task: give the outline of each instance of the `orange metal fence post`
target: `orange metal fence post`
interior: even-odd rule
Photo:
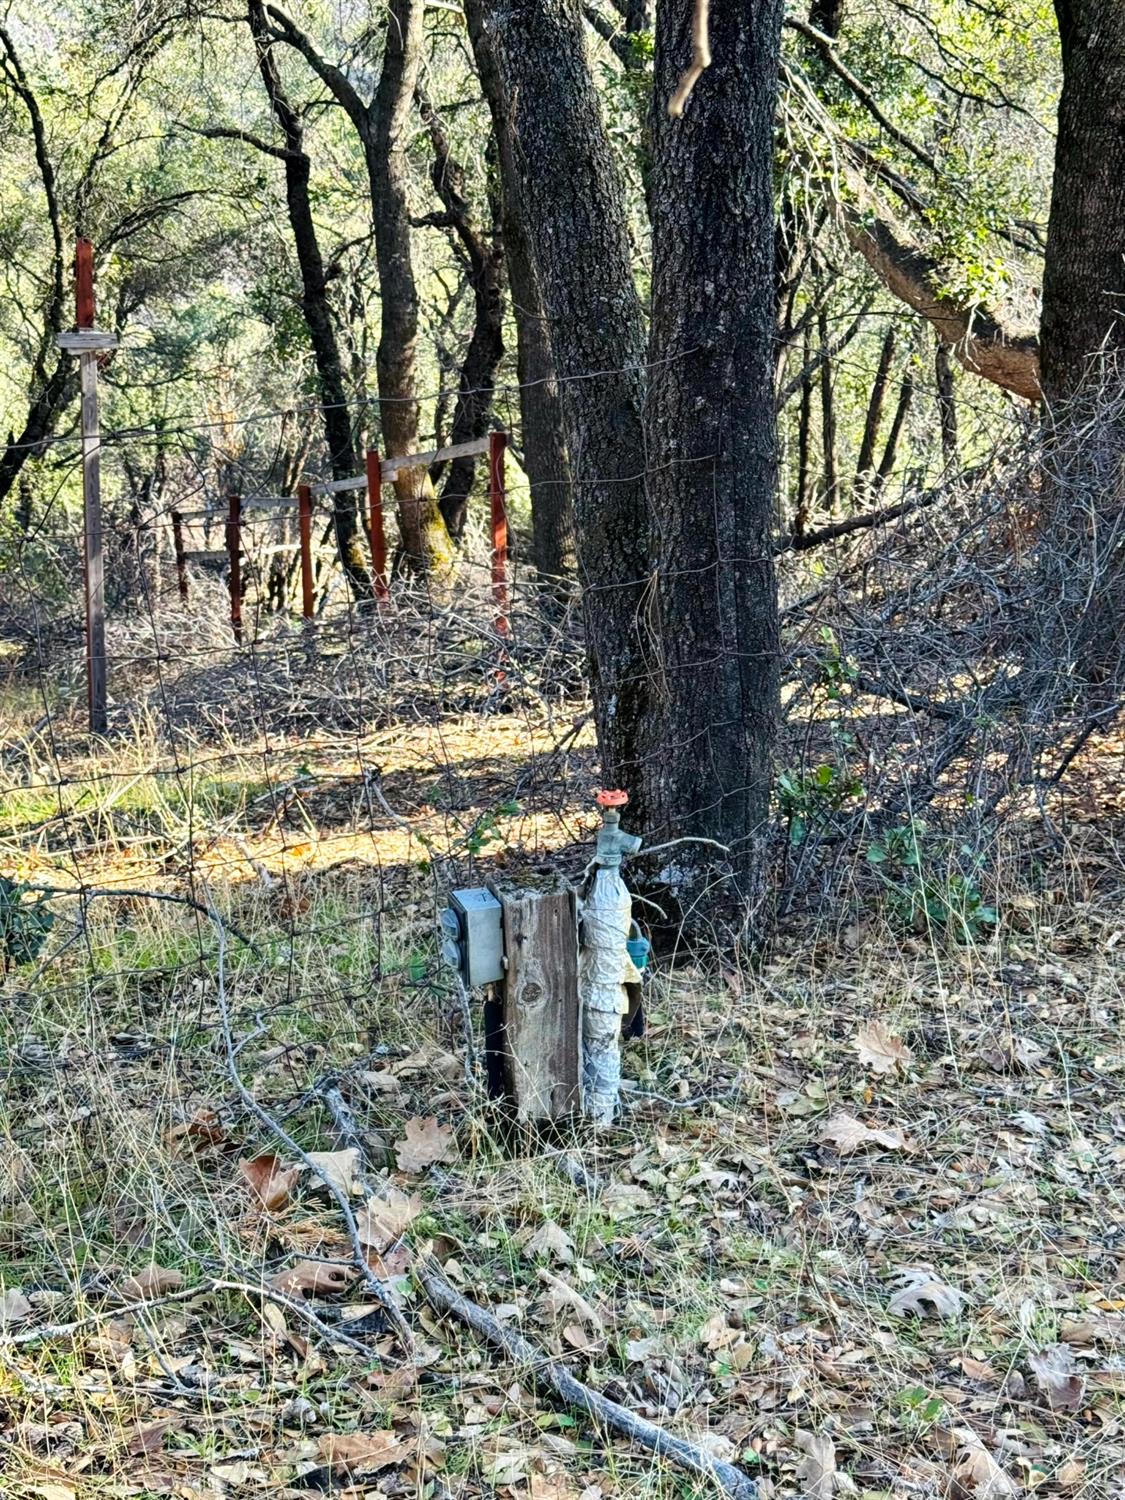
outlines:
[[[229,567],[230,617],[235,641],[241,645],[243,637],[241,587],[241,499],[237,494],[230,494],[229,499],[228,519],[226,526],[226,539]]]
[[[92,329],[95,325],[95,304],[93,274],[93,248],[91,240],[79,237],[76,241],[75,266],[76,326],[80,329]]]
[[[314,612],[314,589],[312,563],[311,534],[312,526],[312,506],[311,487],[302,483],[298,488],[298,507],[302,596],[302,615],[307,625],[312,623]]]
[[[375,599],[382,605],[389,600],[386,542],[381,496],[382,483],[380,458],[377,451],[369,450],[366,455],[366,469],[369,512],[369,537],[372,560]]]
[[[497,632],[503,639],[509,636],[508,537],[505,492],[504,458],[507,440],[505,432],[492,432],[489,438],[489,476],[491,539],[491,569],[493,597],[497,612],[495,625]]]

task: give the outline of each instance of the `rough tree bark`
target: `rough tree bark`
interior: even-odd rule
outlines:
[[[578,559],[595,714],[605,782],[638,787],[637,740],[648,713],[652,668],[644,648],[643,610],[648,571],[642,416],[644,347],[643,316],[633,280],[622,184],[606,133],[587,55],[582,12],[576,0],[469,0],[466,10],[473,47],[485,85],[498,138],[507,211],[525,228],[533,250],[535,275],[561,395],[564,436],[574,482]]]
[[[935,377],[944,469],[948,473],[953,471],[959,464],[958,423],[953,368],[948,348],[939,338],[935,347]]]
[[[466,191],[464,168],[452,155],[444,125],[428,99],[419,92],[420,115],[430,134],[433,153],[431,180],[445,213],[431,217],[430,222],[452,229],[460,248],[474,300],[474,321],[470,340],[461,366],[458,394],[451,427],[451,441],[454,445],[485,436],[490,426],[495,375],[503,354],[504,268],[505,262],[499,203],[490,201],[491,229],[487,234],[478,229]],[[447,466],[438,506],[451,536],[458,541],[463,533],[477,462],[472,456],[456,458]]]
[[[284,90],[273,50],[262,0],[249,0],[248,19],[255,45],[258,67],[271,107],[286,142],[283,149],[272,148],[264,142],[253,142],[257,147],[281,158],[284,165],[287,209],[302,282],[302,310],[312,349],[323,408],[322,414],[332,477],[339,480],[356,474],[360,467],[350,414],[341,356],[328,295],[328,283],[314,220],[310,194],[311,162],[303,147],[303,122]],[[364,560],[363,536],[353,493],[345,492],[333,496],[333,524],[340,558],[354,598],[365,601],[373,599],[373,585]],[[243,134],[215,129],[212,133],[247,139]]]
[[[406,153],[408,131],[421,61],[423,0],[393,0],[388,9],[385,50],[378,84],[370,101],[365,101],[346,73],[323,56],[309,35],[275,4],[266,7],[275,36],[301,54],[343,107],[362,144],[370,191],[382,314],[376,361],[383,446],[387,457],[400,456],[417,450],[419,413],[415,378],[418,300],[413,270]],[[404,566],[445,578],[454,567],[454,552],[427,469],[403,470],[394,483]]]
[[[1079,387],[1090,360],[1102,347],[1115,351],[1125,348],[1125,6],[1118,0],[1055,0],[1063,62],[1063,86],[1059,109],[1054,175],[1044,272],[1041,347],[1044,393],[1050,403],[1064,400]]]
[[[1048,228],[1041,323],[1041,364],[1051,447],[1047,463],[1040,554],[1049,609],[1039,621],[1041,660],[1056,673],[1064,662],[1069,685],[1082,684],[1091,711],[1102,712],[1119,700],[1125,669],[1125,572],[1120,557],[1125,511],[1125,428],[1120,393],[1125,357],[1125,6],[1118,0],[1055,0],[1063,67],[1052,197]]]
[[[506,185],[516,181],[521,168],[510,116],[506,113],[503,77],[491,45],[492,28],[484,25],[478,12],[471,13],[473,46],[482,88],[492,111],[500,172],[504,244],[517,338],[517,363],[524,466],[531,492],[533,562],[542,578],[571,579],[576,571],[573,488],[564,430],[561,394],[529,230],[523,223]]]
[[[424,0],[389,0],[383,62],[371,113],[372,137],[368,153],[382,317],[376,360],[384,448],[390,458],[418,450],[419,410],[416,388],[416,346],[418,327],[418,295],[413,270],[406,153],[413,102],[420,71]],[[404,561],[414,571],[448,575],[454,562],[449,536],[427,470],[416,468],[402,470],[394,481]]]
[[[739,906],[755,895],[760,873],[759,846],[768,819],[772,754],[779,713],[779,629],[771,531],[776,474],[774,363],[775,298],[772,175],[782,0],[711,0],[710,19],[712,64],[699,80],[681,119],[669,118],[665,108],[691,58],[692,6],[668,3],[658,9],[655,63],[651,373],[645,423],[653,526],[652,631],[659,645],[649,741],[652,751],[641,767],[648,832],[717,840],[730,847],[728,891]],[[715,872],[724,862],[708,844],[687,843],[665,858],[659,882],[672,888],[690,925],[724,905]]]
[[[884,337],[879,361],[869,397],[856,471],[856,490],[861,491],[868,481],[874,466],[875,449],[880,428],[887,387],[896,346],[896,328],[891,322]]]

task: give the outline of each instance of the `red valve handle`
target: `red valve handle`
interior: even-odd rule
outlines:
[[[604,789],[596,793],[596,803],[603,808],[612,808],[624,806],[630,800],[626,791],[618,789],[614,790]]]

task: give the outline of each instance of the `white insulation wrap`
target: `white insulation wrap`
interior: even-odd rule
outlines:
[[[626,949],[632,916],[630,894],[616,868],[597,869],[591,890],[581,906],[582,938],[579,956],[579,993],[582,1011],[584,1112],[599,1123],[610,1124],[614,1119],[620,1091],[620,1043],[621,1017],[629,1010],[625,984],[639,982],[641,978]]]

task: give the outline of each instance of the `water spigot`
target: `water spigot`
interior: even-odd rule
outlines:
[[[641,836],[625,833],[620,828],[620,808],[628,803],[628,794],[621,790],[599,790],[595,799],[603,814],[603,823],[597,834],[595,864],[600,867],[609,869],[618,868],[623,858],[636,854],[642,845]]]

